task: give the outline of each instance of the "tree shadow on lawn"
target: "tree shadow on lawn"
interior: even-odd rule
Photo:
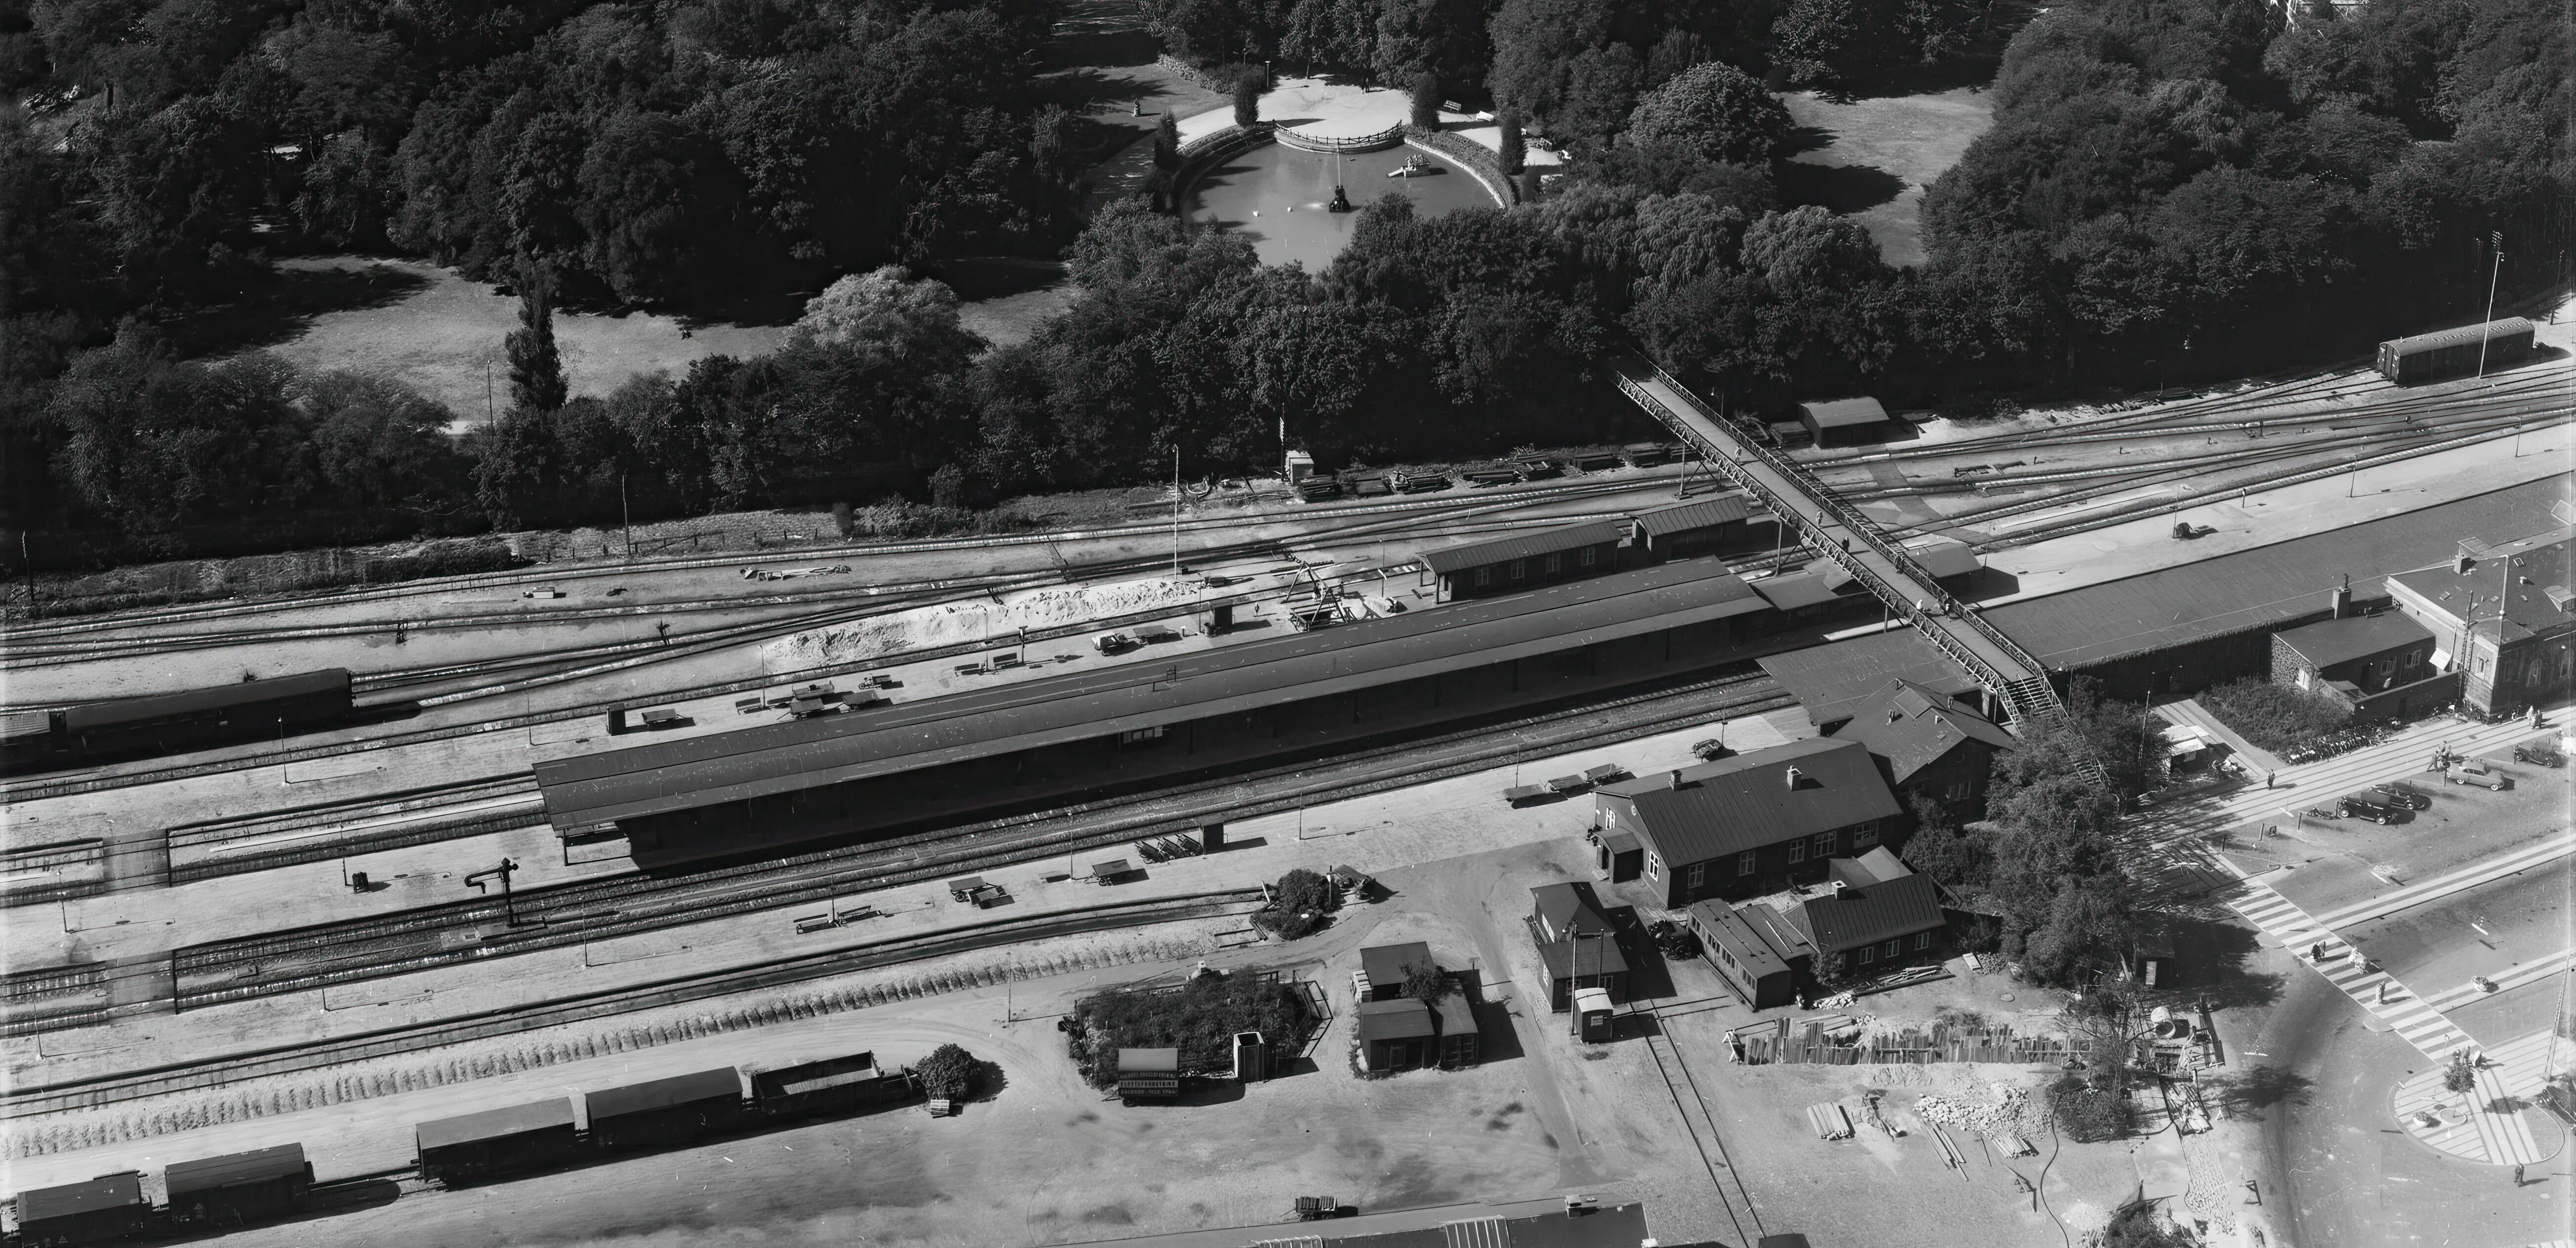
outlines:
[[[1040,56],[1040,71],[1093,66],[1126,67],[1154,64],[1159,50],[1159,39],[1144,29],[1093,29],[1060,31],[1048,41]]]
[[[1792,128],[1777,154],[1779,161],[1786,162],[1794,156],[1830,147],[1839,137],[1834,131],[1820,126],[1800,125]]]
[[[216,356],[281,344],[300,336],[316,318],[330,313],[389,307],[429,287],[431,279],[416,272],[386,264],[360,262],[347,267],[272,268],[246,284],[233,303],[201,308],[163,323],[173,346],[183,357]]]
[[[1830,166],[1787,161],[1776,167],[1775,181],[1782,204],[1789,207],[1817,205],[1839,214],[1850,214],[1893,201],[1908,187],[1903,179],[1872,166],[1857,165]]]

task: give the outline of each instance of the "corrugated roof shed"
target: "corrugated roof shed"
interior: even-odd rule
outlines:
[[[347,669],[334,668],[168,694],[115,700],[70,708],[66,714],[66,728],[74,732],[260,702],[347,690],[351,679]]]
[[[1900,813],[1900,807],[1862,744],[1833,738],[1818,738],[1765,749],[1680,771],[1679,788],[1660,776],[1605,787],[1633,802],[1642,837],[1676,868]]]
[[[1477,1034],[1478,1030],[1472,1001],[1463,993],[1451,993],[1441,998],[1437,1010],[1440,1035],[1448,1037]]]
[[[1738,907],[1737,912],[1773,951],[1775,955],[1785,961],[1813,954],[1813,945],[1807,934],[1769,903],[1757,901]]]
[[[1398,1040],[1430,1037],[1436,1034],[1432,1012],[1425,1003],[1415,998],[1404,998],[1364,1002],[1357,1007],[1357,1034],[1362,1041]]]
[[[1870,634],[1762,658],[1757,663],[1803,705],[1810,722],[1820,727],[1851,718],[1893,680],[1901,678],[1946,695],[1966,694],[1980,688],[1966,673],[1912,628]]]
[[[1863,425],[1887,421],[1888,414],[1878,400],[1871,396],[1836,400],[1804,403],[1798,405],[1803,417],[1817,427],[1831,428]]]
[[[307,1164],[301,1144],[288,1144],[208,1159],[174,1164],[167,1169],[165,1177],[168,1192],[172,1197],[185,1193],[302,1174]]]
[[[1829,875],[1857,888],[1916,873],[1891,851],[1882,845],[1854,858],[1840,858],[1829,861]]]
[[[1369,947],[1361,949],[1362,969],[1374,986],[1401,988],[1413,967],[1435,965],[1429,946],[1422,941],[1401,944]]]
[[[1910,874],[1863,888],[1846,887],[1832,894],[1810,898],[1801,905],[1803,924],[1818,950],[1830,952],[1848,950],[1940,926],[1944,922],[1932,880],[1919,874]]]
[[[1626,525],[1619,521],[1602,521],[1570,525],[1486,541],[1436,549],[1420,555],[1421,561],[1436,574],[1447,575],[1463,570],[1580,549],[1586,546],[1620,542],[1626,535]]]
[[[2326,621],[2280,632],[2278,639],[2319,670],[2395,648],[2432,640],[2432,633],[2408,617],[2393,611],[2381,614]]]
[[[1893,782],[1901,784],[1966,741],[1978,741],[1998,750],[2014,749],[2017,743],[2009,733],[1936,689],[1900,679],[1889,682],[1872,701],[1859,707],[1835,739],[1859,742],[1875,755],[1888,761]]]
[[[2054,670],[2080,668],[2188,642],[2268,627],[2325,608],[2331,589],[2347,574],[2358,591],[2394,574],[2448,563],[2462,536],[2484,534],[2526,535],[2561,529],[2549,506],[2565,497],[2564,481],[2553,477],[2501,489],[2478,496],[2182,566],[1988,609],[1984,617]]]
[[[562,829],[809,788],[1056,743],[1087,739],[1514,659],[1761,610],[1761,599],[1712,561],[1686,561],[1304,633],[1232,645],[1155,661],[1124,664],[848,715],[822,717],[541,762],[534,766],[553,826]]]
[[[16,1196],[20,1224],[48,1220],[143,1204],[139,1173],[125,1173],[98,1177],[77,1183],[27,1191]]]
[[[1635,513],[1634,520],[1641,532],[1652,537],[1657,537],[1745,521],[1752,513],[1751,499],[1742,493],[1729,493]]]
[[[2401,353],[2471,344],[2485,340],[2534,333],[2533,322],[2521,317],[2510,317],[2482,323],[2456,327],[2398,339],[2391,342]]]
[[[419,1123],[416,1128],[417,1146],[424,1150],[574,1126],[574,1111],[569,1098],[560,1098]]]
[[[741,1081],[736,1069],[729,1066],[616,1087],[585,1094],[590,1122],[595,1128],[602,1120],[707,1100],[741,1097]]]

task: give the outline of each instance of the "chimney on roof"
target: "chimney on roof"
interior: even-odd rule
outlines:
[[[1804,777],[1801,769],[1795,766],[1791,766],[1786,769],[1785,776],[1787,787],[1792,790],[1797,789]]]
[[[1678,768],[1668,772],[1668,789],[1677,790],[1682,786],[1682,773]]]
[[[2475,565],[2475,558],[2466,552],[2461,552],[2455,558],[2454,570],[2456,574],[2465,575],[2472,571]]]
[[[2348,618],[2352,613],[2352,594],[2347,573],[2342,584],[2331,591],[2330,599],[2331,607],[2330,618],[2338,620]]]

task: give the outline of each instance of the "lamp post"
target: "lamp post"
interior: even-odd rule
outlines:
[[[2491,270],[2490,296],[2487,302],[2486,318],[2481,327],[2481,348],[2477,377],[2483,379],[2493,318],[2494,305],[2500,273],[2501,259],[2501,230],[2491,232],[2494,252]]]

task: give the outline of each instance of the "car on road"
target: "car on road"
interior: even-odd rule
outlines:
[[[2543,765],[2555,768],[2563,768],[2566,764],[2564,757],[2556,748],[2537,742],[2514,746],[2513,755],[2516,761]]]
[[[2509,778],[2491,768],[2483,762],[2473,759],[2452,763],[2445,769],[2444,776],[2446,783],[2474,785],[2500,791],[2508,787],[2510,783]]]
[[[2412,786],[2399,782],[2392,782],[2374,786],[2369,795],[2375,799],[2405,806],[2415,810],[2429,809],[2432,803],[2430,796]]]
[[[2395,803],[2354,795],[2339,799],[2339,813],[2344,816],[2363,819],[2382,824],[2394,824],[2411,816],[2410,808]]]

